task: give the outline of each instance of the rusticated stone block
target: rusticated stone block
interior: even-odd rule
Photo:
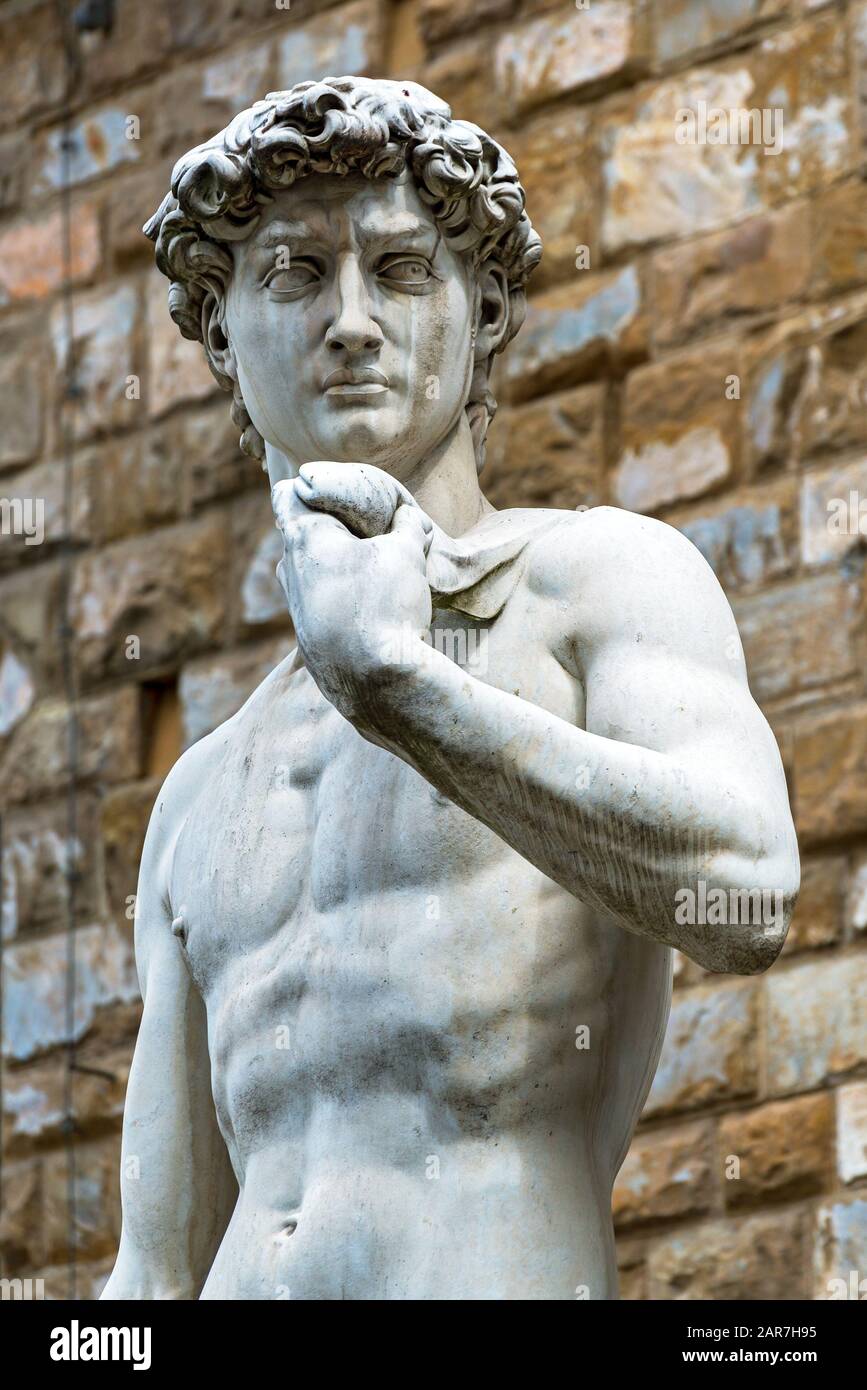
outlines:
[[[3,1257],[4,1275],[29,1267],[37,1267],[44,1260],[43,1211],[44,1182],[42,1159],[29,1158],[17,1163],[4,1165],[3,1178],[3,1207],[0,1213],[0,1249]]]
[[[504,30],[495,52],[496,77],[505,108],[519,116],[538,104],[570,92],[597,87],[640,65],[643,54],[631,4],[626,0],[594,0],[593,5],[580,9],[573,7],[532,18],[522,25]]]
[[[244,647],[230,654],[204,658],[187,664],[182,671],[179,684],[183,729],[183,744],[187,747],[217,727],[237,712],[256,688],[275,668],[291,648],[291,639],[284,636],[248,647]]]
[[[497,416],[488,437],[487,460],[481,486],[497,508],[540,506],[570,508],[599,505],[604,499],[605,423],[606,386],[592,384],[514,408],[506,408]]]
[[[839,1178],[845,1183],[856,1182],[867,1177],[867,1082],[860,1081],[836,1089],[837,1115],[837,1153]]]
[[[759,488],[746,489],[731,496],[690,505],[689,509],[668,514],[667,520],[691,540],[712,567],[727,593],[756,586],[789,574],[797,563],[797,495],[794,481],[787,479]]]
[[[794,963],[790,969],[769,974],[767,981],[767,1083],[770,1094],[780,1095],[824,1084],[832,1077],[846,1074],[867,1061],[867,955],[851,954],[834,958]]]
[[[798,1300],[809,1296],[804,1256],[804,1218],[800,1211],[788,1211],[773,1215],[755,1215],[736,1224],[722,1221],[709,1222],[689,1230],[665,1236],[652,1244],[648,1260],[650,1299],[691,1300]]]
[[[644,1112],[647,1117],[755,1095],[758,1081],[757,1043],[757,983],[752,981],[701,986],[676,992],[660,1061]]]
[[[94,1143],[76,1145],[73,1191],[74,1206],[71,1213],[67,1196],[67,1157],[62,1151],[45,1158],[45,1195],[44,1240],[47,1260],[55,1261],[67,1255],[70,1237],[77,1257],[84,1259],[110,1255],[116,1250],[120,1234],[120,1136],[109,1136]]]
[[[57,373],[57,394],[60,399],[66,385],[69,362],[74,363],[75,400],[65,400],[63,410],[76,441],[81,441],[99,431],[117,427],[128,427],[140,421],[142,405],[132,378],[136,376],[135,340],[138,321],[138,296],[134,285],[123,284],[107,290],[100,288],[77,298],[71,333],[64,304],[57,304],[52,316],[52,333]]]
[[[817,689],[848,677],[858,668],[857,641],[862,620],[863,588],[861,577],[832,573],[786,584],[770,591],[735,600],[733,608],[744,649],[751,690],[758,703]]]
[[[69,876],[74,875],[76,921],[94,920],[100,909],[99,883],[97,869],[96,804],[92,795],[82,794],[77,798],[75,835],[70,836],[69,809],[65,801],[12,810],[3,818],[2,909],[4,938],[8,940],[61,925],[67,921],[69,898]]]
[[[0,781],[8,805],[58,793],[66,787],[72,766],[70,743],[70,709],[63,701],[51,700],[40,703],[14,731],[0,761]],[[77,707],[78,732],[74,769],[78,782],[97,780],[111,783],[133,779],[138,775],[141,756],[140,702],[138,690],[132,685],[110,693],[82,700]]]
[[[132,922],[132,899],[136,893],[141,855],[147,826],[160,785],[159,780],[154,778],[113,789],[106,794],[101,805],[101,821],[107,906],[112,916],[121,926]]]
[[[794,744],[795,820],[802,844],[811,845],[854,833],[867,831],[867,707],[858,705],[804,721],[795,729]]]
[[[83,681],[96,681],[108,675],[136,677],[147,670],[165,666],[216,641],[222,634],[227,598],[227,527],[221,515],[211,514],[201,520],[87,553],[76,567],[71,603],[71,619],[75,634],[78,668]]]
[[[21,1062],[70,1039],[67,1024],[68,938],[64,933],[9,947],[4,956],[6,995],[3,1019],[3,1055]],[[99,925],[77,929],[74,937],[76,960],[76,990],[72,1034],[74,1039],[82,1038],[88,1031],[98,1010],[114,1002],[127,1003],[140,997],[132,950],[132,925],[125,934]]]
[[[766,1105],[754,1110],[726,1115],[719,1124],[718,1160],[722,1168],[722,1187],[726,1206],[732,1208],[778,1201],[786,1201],[820,1192],[831,1177],[834,1163],[834,1110],[831,1095],[819,1095]]]
[[[783,950],[783,955],[791,955],[800,951],[833,945],[840,939],[843,919],[843,897],[846,884],[847,862],[843,855],[802,857],[801,866],[801,885],[797,903]]]
[[[515,403],[563,386],[569,386],[612,364],[624,365],[645,355],[647,330],[640,277],[634,265],[606,274],[578,274],[577,282],[540,295],[531,302],[525,323],[503,363],[502,376],[507,398]]]
[[[711,1127],[706,1124],[690,1124],[665,1132],[653,1131],[634,1140],[614,1185],[612,1208],[616,1228],[630,1228],[645,1223],[677,1218],[706,1211],[711,1203],[712,1168],[711,1161]]]
[[[810,221],[808,204],[802,203],[748,219],[729,229],[657,251],[652,266],[653,324],[655,341],[662,347],[678,345],[698,332],[707,332],[736,318],[775,312],[788,301],[796,300],[806,292],[810,274]]]
[[[702,494],[729,481],[737,469],[740,453],[741,400],[727,397],[728,383],[741,372],[742,358],[737,346],[729,341],[706,351],[699,359],[692,352],[636,368],[627,379],[623,409],[621,456],[612,480],[616,502],[631,510],[648,512]]]
[[[85,279],[95,272],[100,262],[100,237],[97,204],[89,201],[78,204],[70,224],[68,247],[61,213],[58,209],[36,219],[18,221],[0,234],[0,305],[30,298],[44,297],[67,282]]]
[[[357,74],[378,75],[382,68],[385,32],[385,6],[382,0],[354,0],[349,4],[342,6],[337,14],[327,12],[310,20],[303,26],[294,27],[281,41],[278,59],[278,79],[280,88],[288,88],[300,81],[322,78],[331,75]]]
[[[824,1300],[864,1301],[867,1296],[867,1199],[858,1196],[854,1199],[824,1203],[817,1212],[813,1267],[814,1278],[812,1298]]]

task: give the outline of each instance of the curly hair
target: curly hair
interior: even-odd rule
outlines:
[[[448,105],[416,83],[343,77],[301,82],[288,91],[271,93],[235,117],[224,130],[180,158],[172,171],[171,191],[142,230],[155,243],[156,265],[170,280],[169,310],[184,337],[204,341],[203,310],[210,296],[223,299],[234,265],[227,245],[250,236],[273,195],[311,174],[360,174],[371,179],[397,179],[408,169],[418,192],[451,248],[470,257],[475,269],[491,259],[502,267],[508,283],[508,323],[499,352],[519,330],[526,310],[525,284],[541,256],[541,242],[524,210],[525,199],[515,165],[505,150],[477,125],[453,119]],[[476,365],[466,408],[480,469],[484,460],[484,440],[497,406],[488,384],[493,357]],[[221,386],[233,392],[232,418],[241,430],[241,448],[253,457],[264,458],[264,440],[249,418],[238,383],[209,363]]]

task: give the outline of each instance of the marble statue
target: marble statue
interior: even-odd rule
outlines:
[[[490,371],[524,319],[526,281],[542,254],[512,159],[493,139],[417,84],[339,77],[269,95],[175,165],[170,192],[147,226],[179,331],[202,342],[215,377],[230,391],[243,449],[263,460],[285,551],[278,570],[297,644],[232,719],[183,753],[158,796],[143,851],[134,933],[144,1006],[124,1115],[121,1246],[105,1299],[617,1299],[610,1193],[656,1069],[669,1008],[674,947],[710,972],[763,972],[780,952],[800,880],[797,849],[778,746],[751,695],[733,615],[712,571],[691,543],[668,525],[615,508],[494,511],[478,485],[494,402]]]

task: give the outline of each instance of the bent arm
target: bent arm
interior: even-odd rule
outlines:
[[[102,1294],[103,1299],[197,1299],[236,1203],[237,1185],[217,1122],[211,1089],[205,1011],[176,939],[171,932],[168,911],[156,883],[161,836],[155,809],[143,856],[136,920],[136,950],[144,1008],[130,1075],[124,1117],[121,1166],[122,1235],[116,1264]]]
[[[565,584],[584,586],[581,600],[571,604],[579,619],[562,644],[561,660],[572,666],[586,693],[586,729],[578,728],[544,708],[474,678],[420,640],[412,660],[374,673],[361,713],[360,731],[397,754],[463,809],[487,825],[540,870],[580,898],[612,914],[625,928],[678,948],[709,969],[751,974],[768,966],[780,951],[799,885],[797,849],[780,758],[770,729],[751,697],[731,611],[704,560],[674,532],[677,543],[646,572],[633,562],[635,550],[620,554],[613,586],[610,554],[594,557],[589,549],[578,574],[559,556]],[[727,920],[720,926],[680,918],[699,915],[681,911],[684,890],[697,893],[703,880],[706,892],[773,894],[774,920]]]

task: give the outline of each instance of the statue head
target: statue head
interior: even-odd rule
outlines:
[[[541,257],[541,244],[524,211],[524,196],[514,164],[502,147],[475,125],[452,119],[448,106],[418,84],[346,77],[304,82],[255,103],[209,141],[185,154],[172,170],[171,191],[143,230],[156,244],[156,265],[170,279],[169,310],[184,337],[202,340],[212,372],[234,399],[232,412],[245,452],[264,459],[266,442],[297,465],[317,458],[372,463],[404,477],[466,421],[479,469],[484,461],[484,440],[496,406],[488,381],[495,355],[504,349],[524,320],[526,279]]]

